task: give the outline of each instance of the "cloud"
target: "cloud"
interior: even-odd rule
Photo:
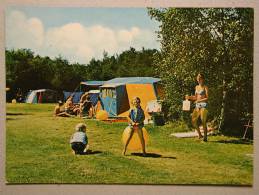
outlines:
[[[99,25],[85,26],[79,23],[69,23],[61,26],[45,29],[42,22],[37,18],[28,18],[23,12],[17,11],[12,11],[7,15],[6,24],[6,44],[7,48],[29,48],[36,52],[37,54],[52,57],[60,55],[67,59],[71,62],[88,63],[92,58],[101,59],[104,51],[106,51],[111,55],[133,47],[140,50],[142,47],[149,48],[158,48],[158,44],[156,41],[156,37],[155,33],[148,29],[142,29],[138,27],[132,27],[129,29],[113,29],[107,26]]]
[[[6,25],[6,34],[7,46],[9,46],[17,48],[25,47],[26,48],[31,48],[35,49],[39,47],[43,44],[44,38],[44,28],[42,23],[39,19],[35,18],[26,18],[26,16],[21,12],[17,11],[13,11],[10,15],[7,16]]]

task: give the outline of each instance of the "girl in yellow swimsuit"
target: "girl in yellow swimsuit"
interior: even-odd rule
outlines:
[[[193,96],[185,96],[186,99],[191,100],[195,102],[195,109],[193,110],[192,117],[192,123],[196,130],[197,130],[199,137],[199,139],[203,138],[203,141],[207,142],[207,123],[206,125],[208,110],[207,111],[208,92],[208,88],[204,83],[205,79],[203,74],[199,73],[197,76],[197,80],[198,84],[195,88],[195,95]],[[201,119],[204,132],[204,136],[203,137],[201,133],[198,125],[197,123],[200,116],[200,120]]]

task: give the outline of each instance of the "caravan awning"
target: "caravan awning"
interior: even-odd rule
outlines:
[[[103,85],[105,81],[83,81],[81,82],[80,83],[80,84],[88,86],[99,86]]]
[[[161,81],[161,79],[152,77],[123,77],[119,78],[115,78],[105,82],[104,84],[106,85],[107,84],[151,84],[156,83],[160,81]]]
[[[125,84],[121,83],[113,83],[109,84],[105,84],[99,87],[102,88],[116,88],[116,87],[124,85],[125,87]]]

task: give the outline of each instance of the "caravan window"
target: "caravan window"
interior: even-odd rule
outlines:
[[[115,89],[111,88],[104,88],[106,89],[102,89],[102,93],[100,94],[102,94],[102,98],[110,97],[111,98],[116,98],[116,93]]]

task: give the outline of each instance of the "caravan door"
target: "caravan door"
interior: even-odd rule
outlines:
[[[117,115],[117,98],[116,100],[117,95],[116,92],[116,88],[101,88],[101,91],[100,96],[103,109],[107,111],[109,115],[109,117],[116,117]]]

